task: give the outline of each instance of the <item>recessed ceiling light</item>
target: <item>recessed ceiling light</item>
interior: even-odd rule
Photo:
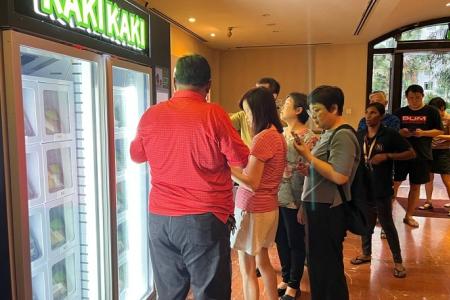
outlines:
[[[210,33],[211,38],[212,37],[215,37],[217,35],[214,33]]]
[[[448,7],[450,7],[450,2],[445,5]]]
[[[187,20],[191,23],[197,22],[195,21],[197,20],[193,17],[191,17]]]

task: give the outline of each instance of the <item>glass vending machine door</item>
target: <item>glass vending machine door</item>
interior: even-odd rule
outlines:
[[[96,148],[95,104],[98,103],[98,81],[97,62],[72,57],[25,46],[20,46],[22,81],[24,135],[25,139],[30,236],[30,247],[33,299],[99,299],[99,287],[98,268],[100,256],[98,248],[99,242],[97,224],[98,189],[96,179],[99,175],[94,167],[97,163]]]
[[[129,153],[130,144],[135,135],[138,122],[140,118],[149,105],[150,93],[150,74],[114,66],[112,70],[113,80],[114,133],[116,176],[116,203],[117,225],[117,260],[119,299],[145,299],[153,290],[153,280],[150,266],[149,245],[147,229],[147,202],[149,187],[149,176],[145,164],[139,165],[131,161]]]

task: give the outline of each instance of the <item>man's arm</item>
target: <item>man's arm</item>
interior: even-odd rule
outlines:
[[[421,137],[429,137],[433,138],[440,135],[443,135],[443,130],[434,129],[430,130],[425,130],[417,129],[417,130],[413,132],[412,136]]]
[[[137,163],[142,163],[147,161],[147,159],[142,141],[142,137],[138,135],[137,135],[130,145],[130,156],[133,161]]]
[[[217,129],[217,137],[219,144],[221,152],[226,156],[227,161],[230,166],[245,167],[248,161],[249,149],[244,143],[239,135],[236,130],[233,126],[230,118],[223,109],[218,106],[216,107],[218,108],[214,111],[216,123],[215,125]],[[242,113],[239,112],[235,114]]]

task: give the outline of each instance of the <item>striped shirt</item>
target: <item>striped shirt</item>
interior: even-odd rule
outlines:
[[[278,132],[274,126],[270,128],[262,131],[254,137],[251,148],[250,154],[264,163],[264,169],[260,184],[256,191],[252,192],[242,187],[239,187],[236,194],[236,207],[249,212],[268,212],[278,208],[278,191],[286,164],[286,156],[287,146],[282,134]]]

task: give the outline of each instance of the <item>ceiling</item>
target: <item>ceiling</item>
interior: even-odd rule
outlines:
[[[450,16],[450,7],[446,5],[450,0],[377,0],[359,35],[355,36],[354,33],[367,7],[370,0],[213,0],[168,0],[136,0],[141,3],[147,3],[147,7],[158,11],[185,27],[199,37],[207,41],[208,46],[218,49],[225,49],[266,46],[280,46],[304,44],[331,44],[364,43],[397,28],[417,22],[442,17]],[[228,27],[233,27],[232,36],[227,37]],[[196,22],[191,24],[188,20],[189,17],[196,17]],[[211,37],[210,33],[215,33],[216,37]]]

